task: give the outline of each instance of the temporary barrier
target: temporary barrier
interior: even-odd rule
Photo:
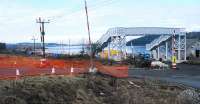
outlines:
[[[176,64],[177,63],[172,63],[172,69],[177,69]]]
[[[53,66],[51,74],[55,74],[55,68]]]
[[[15,56],[0,56],[0,79],[15,79],[17,75],[18,76],[20,77],[29,76],[53,75],[77,75],[88,72],[90,67],[90,61],[88,60],[65,60],[51,59],[41,60],[38,58],[29,57]],[[98,70],[99,71],[105,74],[108,74],[114,77],[119,77],[119,78],[128,76],[128,67],[126,66],[105,66],[103,65],[99,62],[94,62],[95,66]]]
[[[111,76],[120,78],[124,78],[128,77],[128,67],[126,66],[122,67],[114,66],[102,66],[99,71],[105,74],[111,75]]]

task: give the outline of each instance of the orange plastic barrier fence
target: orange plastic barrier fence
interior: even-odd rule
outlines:
[[[74,75],[72,76],[77,75],[88,72],[88,70],[90,66],[90,61],[88,60],[62,60],[52,59],[42,60],[38,58],[34,58],[18,56],[7,56],[3,55],[5,56],[0,56],[0,79],[13,79],[26,76],[32,76],[51,75]],[[128,67],[126,66],[105,66],[98,62],[95,62],[95,67],[102,73],[110,75],[114,77],[122,78],[124,77],[128,77]]]
[[[124,78],[128,77],[128,66],[123,65],[121,66],[105,66],[98,63],[96,63],[96,66],[100,72],[106,74],[110,75],[114,77],[120,78]]]

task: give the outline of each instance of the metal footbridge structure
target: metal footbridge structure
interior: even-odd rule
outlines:
[[[122,57],[120,58],[126,57],[126,53],[127,47],[134,46],[134,41],[136,40],[127,41],[127,39],[125,38],[132,36],[141,36],[141,40],[143,38],[146,38],[151,43],[146,43],[144,42],[145,47],[146,45],[146,50],[149,50],[154,59],[158,59],[163,58],[161,59],[171,60],[172,54],[172,42],[174,42],[175,46],[175,50],[177,59],[177,61],[185,61],[186,59],[186,32],[184,28],[175,28],[155,27],[133,27],[127,28],[121,27],[118,27],[114,28],[110,28],[98,41],[99,44],[101,45],[102,49],[108,49],[108,58],[110,58],[110,50],[112,49],[117,50],[121,52],[120,56]],[[173,40],[172,38],[174,34],[175,36],[175,41],[171,41]],[[132,45],[127,45],[127,43],[131,44]],[[155,37],[153,38],[148,38],[150,37]]]

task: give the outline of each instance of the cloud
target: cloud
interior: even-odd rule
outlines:
[[[31,41],[32,36],[35,35],[38,37],[40,36],[39,29],[39,24],[36,23],[36,18],[41,17],[46,19],[50,19],[50,24],[45,24],[46,32],[46,42],[55,42],[63,40],[67,41],[69,38],[75,43],[79,42],[83,38],[88,39],[85,13],[84,8],[83,1],[79,0],[74,0],[71,2],[65,1],[62,6],[59,6],[61,3],[51,1],[50,3],[55,3],[55,4],[50,4],[46,6],[42,7],[37,7],[37,0],[32,4],[34,0],[30,0],[30,4],[18,2],[21,0],[11,0],[13,1],[5,0],[0,0],[0,31],[1,41],[11,42],[13,43],[25,41]],[[194,4],[187,5],[183,5],[176,3],[176,5],[169,5],[172,3],[169,3],[166,5],[159,0],[158,0],[156,4],[145,2],[147,3],[138,2],[134,0],[133,1],[127,0],[113,0],[109,1],[105,0],[97,0],[99,1],[88,0],[89,12],[89,17],[91,29],[91,37],[94,42],[100,38],[102,34],[106,33],[107,29],[113,27],[154,27],[152,26],[159,27],[184,27],[188,30],[200,30],[199,26],[200,22],[199,20],[200,16],[200,7]],[[51,5],[53,5],[52,9]]]

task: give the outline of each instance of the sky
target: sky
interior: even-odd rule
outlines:
[[[68,43],[69,39],[74,44],[78,43],[87,42],[88,38],[87,32],[85,12],[84,9],[84,0],[0,0],[0,42],[12,43],[25,42],[32,42],[32,37],[34,36],[38,39],[37,42],[40,42],[39,24],[36,23],[36,19],[40,17],[46,20],[50,20],[50,24],[45,24],[45,28],[46,32],[45,39],[46,42],[64,43]],[[87,0],[89,11],[89,18],[91,30],[91,38],[93,42],[97,41],[109,28],[118,27],[177,27],[186,28],[187,31],[200,31],[200,0]]]

